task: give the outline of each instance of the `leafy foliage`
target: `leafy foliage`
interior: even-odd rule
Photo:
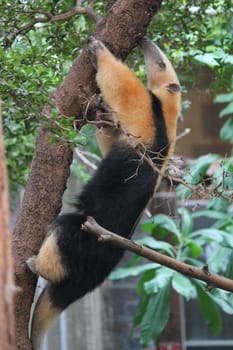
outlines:
[[[222,158],[216,154],[210,154],[199,157],[188,169],[184,177],[184,184],[180,184],[177,188],[177,192],[178,198],[183,200],[189,198],[193,195],[197,195],[203,198],[209,198],[208,206],[217,208],[221,211],[227,209],[225,208],[229,206],[233,199],[233,170],[232,157],[228,158]],[[215,161],[216,170],[212,176],[208,175],[208,170]]]
[[[233,145],[233,136],[231,130],[232,132],[233,122],[233,91],[229,93],[221,94],[217,95],[216,99],[215,100],[216,103],[227,103],[227,104],[222,110],[220,114],[221,118],[229,115],[229,119],[225,122],[220,131],[220,136],[223,140],[231,142]],[[232,89],[233,87],[233,82],[232,84]]]
[[[73,5],[73,1],[44,2],[38,1],[32,2],[28,1],[16,2],[14,7],[11,2],[0,1],[1,15],[1,20],[3,24],[0,29],[1,33],[0,40],[0,57],[1,77],[0,92],[3,103],[3,117],[6,146],[11,189],[16,189],[18,184],[24,185],[31,161],[35,146],[36,131],[39,121],[44,119],[42,112],[45,103],[50,103],[49,92],[56,88],[64,78],[73,61],[77,56],[86,41],[88,33],[93,27],[91,21],[82,15],[73,18],[68,21],[49,23],[39,23],[29,31],[22,32],[12,43],[12,45],[6,46],[16,30],[31,21],[34,15],[29,11],[36,10],[46,11],[57,15],[70,9]],[[70,140],[77,138],[77,133],[72,129],[70,121],[60,119],[61,127],[64,131],[69,121],[69,135],[65,138]],[[57,128],[55,135],[59,132]],[[56,116],[57,112],[52,114]]]
[[[122,268],[117,270],[110,275],[112,279],[124,278],[128,276],[139,276],[137,291],[140,299],[133,323],[134,328],[140,325],[142,345],[146,346],[155,340],[160,334],[166,325],[169,317],[170,309],[170,292],[171,288],[184,297],[186,301],[197,297],[201,314],[209,327],[216,335],[221,331],[222,323],[220,309],[229,314],[233,314],[232,294],[218,289],[210,292],[206,292],[204,284],[196,279],[189,279],[183,275],[173,270],[155,263],[145,263],[141,264],[142,259],[136,259],[130,267]],[[230,258],[232,257],[233,239],[232,234],[233,220],[226,212],[222,212],[212,210],[208,210],[191,213],[186,208],[179,208],[179,216],[176,220],[162,214],[157,215],[143,224],[142,226],[149,236],[142,240],[136,241],[169,256],[174,257],[180,261],[199,267],[203,266],[203,261],[207,262],[214,273],[223,273],[229,277],[232,277],[232,262]],[[213,227],[193,230],[193,223],[199,216],[205,216],[214,219]],[[171,243],[159,241],[169,234]]]

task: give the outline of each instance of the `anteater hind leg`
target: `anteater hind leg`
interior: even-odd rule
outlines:
[[[38,254],[31,257],[27,260],[27,264],[31,271],[52,282],[58,282],[62,280],[67,276],[67,272],[65,267],[62,261],[60,252],[59,247],[57,241],[57,237],[56,230],[51,230],[48,234],[43,243],[40,249]]]

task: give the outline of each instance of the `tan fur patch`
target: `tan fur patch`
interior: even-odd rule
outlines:
[[[105,100],[116,113],[124,132],[130,135],[133,146],[142,143],[147,147],[153,144],[155,133],[153,117],[150,98],[148,91],[141,82],[125,64],[115,58],[107,49],[104,49],[98,53],[98,70],[96,80],[103,94]]]
[[[66,277],[67,273],[63,265],[62,264],[58,245],[57,244],[57,237],[55,232],[51,232],[45,239],[34,262],[36,271],[44,278],[53,282],[57,282],[60,281]]]
[[[48,294],[48,288],[46,287],[40,296],[37,302],[37,303],[33,316],[31,328],[31,339],[33,347],[33,350],[40,350],[41,348],[41,343],[44,335],[48,328],[55,319],[57,318],[61,311],[60,309],[53,307]]]
[[[119,129],[108,127],[106,127],[102,129],[96,131],[95,136],[102,155],[103,156],[105,157],[109,152],[114,142],[116,142],[119,137],[120,133]]]

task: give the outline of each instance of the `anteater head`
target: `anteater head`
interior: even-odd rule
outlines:
[[[181,91],[180,84],[175,71],[170,61],[169,60],[159,47],[154,44],[150,39],[144,39],[139,43],[143,51],[147,72],[147,81],[148,87],[152,92],[161,102],[167,130],[168,136],[170,143],[174,142],[177,118],[179,114],[180,110],[181,98]]]

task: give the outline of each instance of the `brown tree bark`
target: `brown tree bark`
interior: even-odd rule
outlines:
[[[41,125],[35,152],[23,200],[22,207],[13,234],[13,243],[15,262],[15,273],[16,285],[21,288],[21,292],[17,295],[15,303],[17,348],[21,350],[27,350],[31,348],[27,333],[31,305],[33,298],[36,281],[36,277],[29,272],[25,264],[26,259],[37,252],[45,233],[47,225],[51,222],[58,213],[61,207],[62,195],[66,185],[66,181],[69,174],[69,168],[72,157],[72,151],[69,145],[63,142],[52,145],[50,141],[51,135],[49,131]],[[99,39],[103,40],[115,55],[123,59],[146,33],[147,27],[160,5],[161,0],[117,0],[107,15],[98,25],[94,34]],[[59,111],[63,115],[80,115],[84,111],[89,100],[96,92],[94,71],[90,61],[88,49],[84,49],[73,65],[64,82],[54,91],[53,96]]]
[[[0,350],[15,350],[15,325],[14,318],[13,295],[15,289],[13,279],[13,267],[11,243],[9,227],[9,202],[8,195],[7,178],[5,162],[3,139],[3,135],[1,117],[1,100],[0,103]]]

